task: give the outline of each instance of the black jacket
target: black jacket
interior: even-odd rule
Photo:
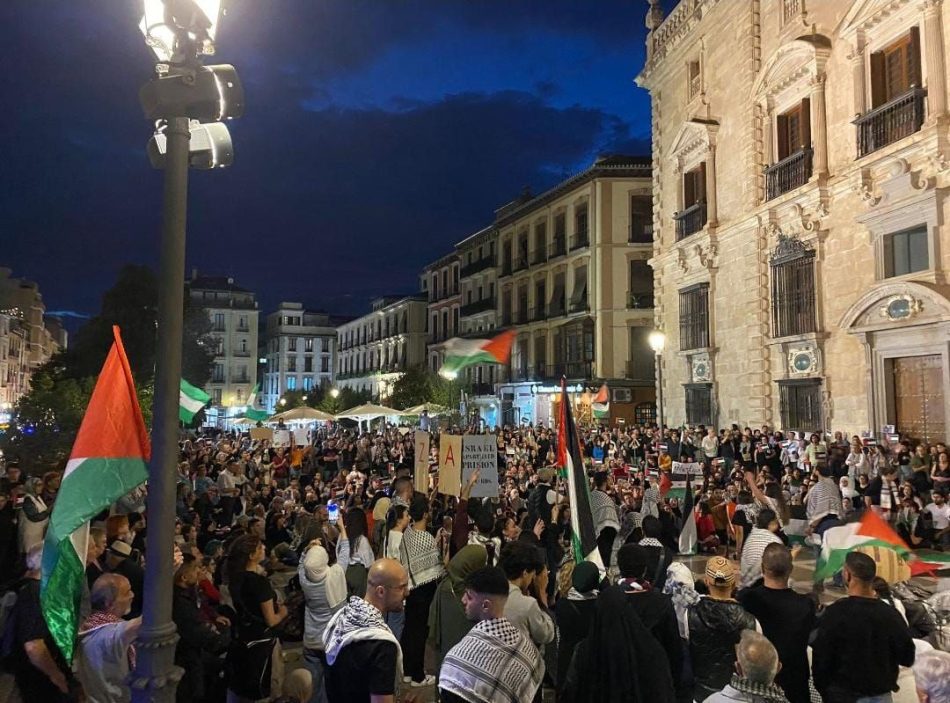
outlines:
[[[696,685],[694,700],[703,700],[728,684],[734,671],[735,647],[744,629],[756,629],[756,620],[736,601],[722,601],[704,597],[697,603],[689,608],[688,617],[690,653]]]
[[[195,591],[175,586],[174,590],[172,618],[177,628],[179,637],[175,654],[175,664],[182,667],[185,673],[178,687],[177,701],[202,701],[205,697],[205,662],[208,657],[214,657],[223,653],[227,648],[230,639],[228,635],[218,633],[207,623],[202,620]]]
[[[627,601],[633,608],[646,628],[651,632],[666,654],[674,685],[679,689],[682,681],[683,653],[676,616],[671,597],[655,589],[639,592],[627,592],[626,597]]]

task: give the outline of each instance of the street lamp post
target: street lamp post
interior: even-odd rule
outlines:
[[[140,98],[146,117],[155,121],[156,131],[148,145],[148,155],[153,167],[164,170],[163,224],[161,242],[155,394],[153,404],[152,452],[147,503],[149,526],[146,537],[146,563],[143,602],[143,624],[138,636],[136,665],[128,680],[135,703],[172,703],[183,671],[173,663],[178,637],[172,615],[174,533],[178,447],[178,409],[181,372],[188,173],[190,167],[210,169],[229,165],[233,156],[228,129],[217,121],[240,115],[243,110],[243,91],[232,66],[201,66],[200,55],[213,53],[213,40],[220,12],[220,0],[144,0],[145,15],[140,26],[157,59],[156,76],[141,89]]]
[[[662,354],[665,344],[665,336],[663,332],[659,331],[652,331],[649,336],[649,343],[655,355],[655,359],[657,382],[657,399],[658,421],[660,433],[662,437],[664,423],[663,402],[662,356]]]

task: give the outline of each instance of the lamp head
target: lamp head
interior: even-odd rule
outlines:
[[[652,349],[655,353],[659,353],[663,351],[665,344],[665,334],[659,331],[654,331],[650,333],[648,340]]]
[[[198,56],[214,54],[214,42],[222,10],[222,0],[143,0],[144,15],[139,25],[146,42],[153,51],[159,63],[173,65],[185,64],[194,61]]]
[[[331,397],[335,398],[339,397],[340,393],[339,389],[335,388],[334,388],[330,390],[330,393]]]

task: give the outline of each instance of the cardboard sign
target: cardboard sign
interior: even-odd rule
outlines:
[[[461,476],[462,484],[466,486],[472,474],[476,469],[480,472],[478,482],[472,487],[471,496],[481,498],[498,496],[499,485],[498,480],[498,468],[497,439],[492,435],[464,435],[462,439],[462,471]]]
[[[397,430],[401,436],[405,436],[407,434],[411,431],[411,427],[398,427]]]
[[[671,471],[674,474],[688,474],[696,476],[703,476],[703,468],[702,464],[695,462],[688,462],[688,463],[673,461]]]
[[[429,466],[430,442],[430,436],[428,432],[422,431],[414,431],[414,462],[413,481],[415,490],[424,493],[428,490]]]
[[[255,427],[250,429],[250,437],[252,440],[269,441],[273,439],[274,432],[273,429],[266,427]]]
[[[278,448],[289,447],[291,443],[291,435],[289,430],[275,430],[273,433],[273,447]]]
[[[306,430],[297,430],[292,433],[293,441],[295,446],[307,446],[309,443]]]
[[[439,453],[439,491],[446,495],[459,496],[461,489],[462,436],[442,434],[440,438]]]

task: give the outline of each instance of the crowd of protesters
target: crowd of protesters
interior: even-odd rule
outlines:
[[[775,432],[766,427],[725,430],[585,427],[580,430],[599,560],[578,562],[565,481],[557,475],[557,430],[526,425],[498,429],[499,498],[471,498],[477,472],[452,496],[440,492],[436,458],[439,433],[433,432],[430,476],[416,478],[413,432],[389,424],[367,433],[334,425],[310,429],[305,441],[281,449],[241,433],[214,433],[182,438],[178,477],[173,617],[179,634],[175,661],[185,671],[176,693],[180,701],[407,701],[435,694],[440,700],[493,703],[541,700],[545,690],[564,703],[631,701],[906,701],[950,702],[950,655],[933,649],[882,583],[873,558],[854,551],[837,579],[839,601],[822,608],[816,593],[800,593],[789,587],[798,544],[873,509],[914,548],[950,547],[950,461],[944,444],[875,443],[860,437]],[[59,473],[26,478],[12,462],[0,481],[0,568],[17,597],[3,600],[3,659],[25,699],[127,701],[142,607],[146,523],[144,487],[124,497],[92,524],[76,658],[67,665],[43,622],[39,596],[42,539],[59,487]],[[687,499],[669,485],[675,462],[700,467]],[[702,561],[679,556],[684,525],[693,520]],[[902,667],[913,666],[915,676],[898,681]]]

